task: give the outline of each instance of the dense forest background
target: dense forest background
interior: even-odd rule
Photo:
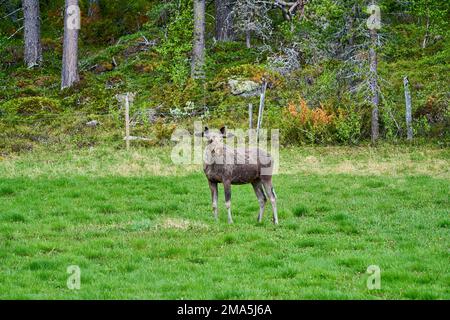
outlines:
[[[61,90],[65,4],[63,0],[40,0],[40,40],[42,48],[42,61],[30,67],[25,61],[22,0],[0,0],[0,153],[9,154],[49,145],[85,147],[102,143],[123,144],[123,110],[115,95],[130,92],[135,94],[131,110],[133,135],[152,138],[141,144],[166,144],[177,127],[191,128],[192,121],[201,119],[212,126],[248,127],[248,104],[253,103],[256,118],[260,87],[267,81],[267,92],[263,128],[279,128],[283,145],[308,144],[357,144],[370,141],[372,105],[371,78],[375,75],[370,71],[371,49],[377,53],[377,83],[380,141],[401,142],[406,138],[404,76],[408,77],[411,91],[414,143],[430,142],[448,146],[450,134],[449,90],[450,52],[449,32],[450,2],[433,0],[380,0],[375,2],[381,9],[382,28],[372,35],[366,24],[370,15],[366,9],[373,1],[353,0],[266,1],[252,0],[176,0],[154,1],[94,0],[79,1],[81,12],[81,27],[78,38],[78,64],[79,81]],[[199,39],[198,7],[194,13],[194,2],[205,3],[205,30]],[[205,51],[203,56],[197,52],[203,38]]]

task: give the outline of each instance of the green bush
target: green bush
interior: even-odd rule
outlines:
[[[361,125],[362,117],[358,110],[355,110],[355,108],[350,108],[350,110],[346,110],[339,108],[337,112],[337,117],[335,118],[336,136],[337,140],[342,143],[347,144],[356,144],[360,141],[361,137]]]
[[[193,28],[193,23],[192,0],[182,0],[180,4],[179,8],[175,10],[167,27],[167,34],[160,46],[156,49],[159,54],[166,57],[165,62],[160,65],[158,68],[168,74],[171,81],[177,84],[184,84],[190,74],[190,70],[189,55],[192,50]]]
[[[60,101],[56,99],[38,96],[39,97],[26,97],[14,99],[8,101],[0,105],[0,115],[16,117],[45,116],[51,114],[57,113],[62,111]]]

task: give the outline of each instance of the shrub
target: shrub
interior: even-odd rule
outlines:
[[[39,97],[26,97],[14,99],[8,101],[0,105],[0,115],[4,114],[2,115],[13,117],[43,116],[48,114],[60,112],[61,108],[60,101],[54,99],[43,97],[37,96]]]
[[[189,56],[192,50],[193,29],[192,8],[192,4],[191,0],[184,0],[180,2],[180,6],[173,14],[167,28],[167,35],[160,45],[156,50],[161,55],[167,57],[167,61],[159,66],[160,71],[168,74],[173,83],[181,85],[185,83],[190,73],[190,69]]]
[[[243,79],[247,79],[255,82],[262,83],[263,79],[264,79],[269,83],[272,88],[283,84],[283,79],[277,72],[266,69],[263,65],[246,64],[236,66],[232,67],[223,69],[216,77],[216,82],[225,82],[232,78]]]
[[[153,127],[154,137],[155,135],[155,140],[159,145],[163,145],[168,143],[171,139],[172,135],[176,128],[176,124],[171,123],[167,124],[160,121],[158,121]]]
[[[337,116],[335,119],[336,136],[338,141],[347,144],[357,144],[361,136],[361,129],[362,115],[356,110],[345,110],[339,107],[337,111]]]
[[[305,143],[325,143],[333,141],[332,135],[334,124],[334,114],[326,110],[324,105],[321,104],[320,107],[311,110],[304,99],[300,97],[299,101],[293,101],[289,102],[288,106],[283,115],[284,120],[281,127],[283,134],[282,138],[286,144],[307,142]]]

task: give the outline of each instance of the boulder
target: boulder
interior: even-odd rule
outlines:
[[[261,90],[261,86],[259,83],[249,80],[229,79],[228,84],[230,88],[232,94],[235,95],[246,97],[255,96],[259,95]]]
[[[95,127],[99,125],[99,122],[97,120],[93,120],[88,122],[87,121],[86,126],[91,127]]]

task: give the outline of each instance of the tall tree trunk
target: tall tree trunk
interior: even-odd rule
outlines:
[[[194,0],[194,41],[193,45],[192,66],[191,74],[194,79],[204,78],[205,47],[205,0]]]
[[[231,15],[232,7],[232,0],[215,0],[215,9],[216,13],[215,22],[215,32],[217,41],[228,41],[233,40],[233,27]]]
[[[78,4],[78,0],[66,0],[65,2],[64,45],[63,50],[62,73],[62,79],[61,88],[63,89],[71,86],[75,83],[79,81],[78,66],[78,37],[80,26],[80,12]]]
[[[377,31],[374,29],[370,31],[372,43],[369,54],[370,60],[370,86],[372,97],[372,108],[371,131],[371,138],[373,143],[376,142],[379,136],[379,110],[378,106],[379,104],[378,81],[377,67],[378,65],[376,48],[377,42]]]
[[[249,28],[247,28],[246,33],[246,46],[247,48],[251,48],[251,32]]]
[[[28,68],[31,68],[40,65],[42,62],[42,50],[40,36],[40,19],[39,0],[22,0],[23,7],[24,19],[24,61]]]

